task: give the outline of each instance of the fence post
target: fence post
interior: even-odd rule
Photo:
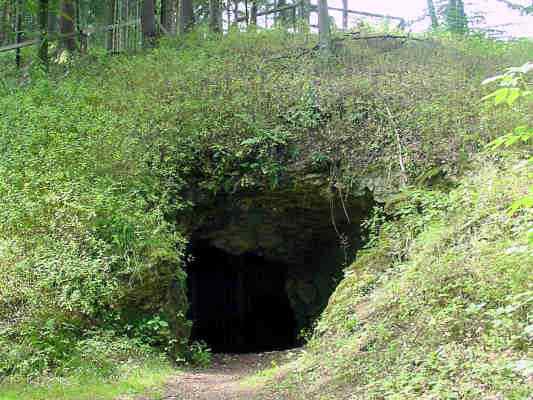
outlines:
[[[344,31],[347,31],[348,27],[348,0],[343,0],[343,7],[342,26]]]
[[[310,15],[311,5],[309,0],[301,0],[300,5],[300,18],[304,23],[309,24],[310,24]]]
[[[296,3],[293,3],[293,7],[294,6],[291,10],[291,14],[292,24],[294,32],[295,33],[297,29],[297,18],[296,7],[297,7]]]
[[[49,4],[48,0],[39,0],[39,30],[40,28],[39,37],[39,45],[38,56],[46,71],[48,68],[48,14]]]
[[[22,0],[17,0],[17,4],[16,5],[17,9],[16,24],[16,44],[20,44],[22,40]],[[17,47],[16,52],[16,65],[20,70],[21,64],[21,49]]]
[[[226,6],[227,6],[226,10],[227,24],[227,30],[229,33],[231,26],[231,7],[230,2],[231,1],[227,0]]]

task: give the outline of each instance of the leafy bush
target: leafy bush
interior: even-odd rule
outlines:
[[[187,352],[186,352],[184,361],[191,364],[193,366],[203,368],[210,366],[212,358],[211,350],[206,343],[202,342],[194,341],[189,347]]]
[[[119,337],[112,331],[107,332],[101,331],[87,334],[83,337],[66,334],[64,330],[57,329],[52,332],[49,326],[41,331],[32,332],[33,336],[24,343],[2,339],[1,343],[3,350],[0,354],[0,382],[11,377],[25,377],[36,379],[44,375],[51,374],[62,376],[81,375],[97,375],[103,377],[112,376],[118,372],[122,364],[132,359],[139,361],[156,358],[156,353],[153,348],[138,341],[125,337]]]
[[[489,84],[493,82],[499,82],[500,88],[488,95],[484,97],[484,100],[493,100],[495,105],[505,104],[509,107],[515,106],[517,102],[521,100],[525,103],[525,107],[516,107],[518,111],[526,114],[529,112],[528,107],[533,101],[533,92],[530,88],[533,83],[530,76],[533,69],[533,63],[529,62],[520,67],[509,68],[505,74],[499,75],[485,80],[483,84]],[[500,136],[489,144],[490,149],[495,150],[502,146],[509,147],[519,144],[531,147],[533,140],[533,127],[529,125],[520,125],[511,132]],[[533,208],[533,186],[529,186],[529,194],[515,201],[511,207],[510,211],[514,212],[522,207]],[[530,243],[533,243],[533,225],[529,232]],[[533,156],[528,159],[529,164],[533,164]],[[533,175],[530,172],[529,176],[533,179]]]
[[[533,257],[524,235],[533,220],[531,209],[521,209],[510,216],[506,204],[521,196],[530,183],[525,173],[516,168],[528,154],[524,152],[499,161],[483,158],[474,165],[478,170],[463,178],[460,185],[449,193],[425,194],[416,189],[412,197],[404,195],[403,202],[392,203],[387,212],[395,217],[382,220],[373,247],[363,251],[349,268],[321,318],[307,352],[278,387],[286,388],[286,398],[375,399],[461,398],[470,399],[498,397],[509,399],[526,399],[531,392],[530,381],[531,314],[533,299],[529,282]],[[377,226],[375,218],[368,226]]]

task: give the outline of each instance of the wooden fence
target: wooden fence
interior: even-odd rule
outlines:
[[[265,10],[261,11],[256,14],[257,17],[265,17],[262,28],[269,28],[268,19],[269,16],[274,23],[280,20],[285,20],[288,26],[296,26],[299,20],[303,20],[312,27],[318,27],[312,23],[310,17],[312,13],[318,13],[318,9],[317,5],[305,0],[277,7],[276,3],[267,5]],[[342,17],[341,24],[338,28],[345,31],[355,27],[355,25],[350,26],[349,21],[349,16],[352,15],[367,18],[376,18],[382,20],[389,20],[397,23],[398,28],[403,29],[407,24],[404,18],[390,15],[374,13],[363,11],[348,9],[348,0],[343,0],[343,4],[342,8],[334,7],[328,7],[328,10],[342,13]],[[250,23],[250,14],[241,11],[242,16],[236,16],[233,22],[238,22]]]
[[[123,23],[98,27],[88,27],[71,34],[63,35],[56,33],[47,34],[47,40],[52,42],[71,37],[77,37],[79,47],[81,51],[86,51],[95,36],[102,33],[106,35],[105,43],[107,47],[108,52],[115,54],[126,51],[134,51],[141,45],[142,37],[140,23],[140,19]],[[17,67],[21,67],[21,49],[28,47],[39,45],[41,38],[33,39],[23,40],[23,35],[17,34],[17,39],[15,43],[0,47],[0,53],[12,51],[16,52],[15,60]],[[38,36],[38,32],[30,32],[30,36]],[[93,41],[101,43],[105,40],[97,39]]]
[[[139,0],[115,0],[110,16],[115,24],[97,26],[89,24],[80,28],[78,17],[77,32],[67,35],[62,35],[57,32],[50,32],[47,36],[48,40],[54,41],[73,36],[77,37],[81,50],[85,50],[92,45],[105,47],[111,53],[118,53],[126,51],[135,51],[142,43],[142,35]],[[245,9],[231,9],[228,1],[224,21],[226,31],[231,25],[250,24],[253,17],[259,27],[268,28],[279,22],[296,30],[299,22],[303,21],[312,27],[317,28],[312,22],[311,14],[318,12],[317,5],[311,4],[309,0],[303,0],[288,4],[280,5],[276,2],[266,5],[263,10],[256,11],[252,17],[246,1],[244,5]],[[21,8],[22,1],[16,0],[17,10],[14,24],[16,29],[10,33],[15,42],[0,47],[0,53],[12,51],[16,52],[16,65],[21,66],[21,49],[26,47],[40,45],[39,32],[23,30],[24,21],[29,19],[30,23],[25,25],[31,26],[31,16],[25,15]],[[405,27],[406,21],[399,17],[349,9],[347,0],[343,0],[342,7],[328,7],[329,11],[341,13],[341,24],[340,29],[346,31],[354,27],[349,24],[349,15],[359,16],[363,18],[375,18],[397,22],[399,28]]]
[[[142,43],[141,22],[140,18],[141,0],[116,0],[107,4],[111,4],[109,14],[104,17],[111,22],[107,24],[94,24],[95,9],[79,10],[80,2],[75,2],[78,6],[76,13],[76,21],[75,32],[70,34],[62,34],[57,31],[57,14],[49,13],[48,25],[49,29],[45,36],[39,33],[34,14],[23,7],[25,2],[21,0],[12,0],[8,3],[11,9],[4,8],[9,11],[8,15],[0,15],[0,23],[4,24],[0,31],[5,33],[0,37],[0,53],[15,51],[15,63],[19,68],[21,64],[21,50],[26,47],[39,46],[42,39],[53,42],[72,37],[76,37],[80,51],[86,51],[90,46],[106,48],[111,53],[118,53],[126,51],[135,51]],[[93,15],[92,20],[88,20],[84,15]],[[50,28],[51,22],[53,22],[54,27]]]

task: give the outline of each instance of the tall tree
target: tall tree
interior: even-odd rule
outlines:
[[[11,29],[10,25],[11,13],[11,2],[5,1],[1,4],[0,15],[0,45],[7,41],[8,36]]]
[[[468,22],[465,11],[464,6],[463,0],[449,0],[446,10],[446,21],[448,29],[453,33],[462,34],[466,33],[468,29]]]
[[[161,7],[160,16],[161,24],[166,31],[171,35],[175,35],[177,30],[177,0],[161,0]]]
[[[168,18],[168,0],[160,0],[159,4],[160,2],[159,14],[161,26],[166,29],[166,25]]]
[[[343,10],[342,19],[342,29],[346,31],[348,28],[348,0],[342,0],[342,6]]]
[[[319,43],[322,53],[329,53],[331,49],[331,33],[329,13],[328,5],[327,0],[318,0],[318,14],[319,36]]]
[[[258,0],[252,0],[251,8],[250,13],[250,24],[257,26],[258,10]]]
[[[220,0],[209,0],[209,27],[212,32],[217,33],[221,32],[222,29],[221,24],[221,11]]]
[[[302,0],[300,3],[299,12],[300,10],[300,18],[304,23],[309,24],[310,12],[311,7],[310,0]]]
[[[288,15],[288,10],[284,10],[277,13],[279,16],[278,20],[281,25],[282,26],[286,26],[288,23],[289,18]],[[281,8],[282,9],[287,6],[287,1],[285,0],[278,0],[277,4],[277,8]]]
[[[435,5],[433,1],[434,0],[427,0],[428,12],[429,15],[431,19],[431,24],[433,29],[439,28],[438,27],[439,25],[436,10]]]
[[[156,35],[155,5],[155,0],[143,0],[143,4],[141,14],[141,24],[143,36],[143,42],[146,47],[151,47],[155,45]]]
[[[179,9],[179,34],[183,34],[187,32],[192,28],[194,23],[193,6],[192,0],[180,0]]]
[[[166,25],[168,20],[168,7],[169,5],[167,0],[160,0],[160,23],[163,28],[166,29]]]
[[[38,5],[38,11],[39,33],[39,39],[38,56],[46,71],[48,68],[49,61],[48,58],[48,49],[49,45],[48,34],[48,24],[49,0],[39,0]]]
[[[233,3],[233,12],[234,20],[232,24],[234,26],[238,26],[239,18],[239,0],[234,0]]]
[[[59,1],[51,0],[53,1],[49,1],[49,3],[48,8],[49,6],[48,15],[48,30],[49,34],[52,33],[57,33],[58,31],[58,17],[60,13],[60,3]]]
[[[106,45],[108,53],[113,53],[117,50],[115,48],[116,46],[116,42],[117,30],[115,26],[117,22],[116,19],[116,9],[117,7],[116,0],[107,0],[106,3],[107,6],[105,10],[107,15],[106,14],[107,26]]]
[[[22,33],[23,26],[22,22],[23,18],[23,0],[16,0],[16,25],[15,23],[16,31],[16,43],[18,44],[22,42],[23,32]],[[17,68],[21,68],[22,60],[21,50],[19,47],[16,51],[16,64]]]
[[[169,32],[173,35],[177,35],[178,14],[178,0],[169,0],[169,15],[171,20],[169,25],[168,28]]]
[[[75,0],[61,0],[60,14],[59,19],[59,25],[61,37],[60,44],[62,48],[72,52],[76,50],[75,26],[75,22],[76,8]]]

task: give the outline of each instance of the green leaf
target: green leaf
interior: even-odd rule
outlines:
[[[510,106],[512,106],[521,95],[521,90],[518,88],[510,88],[506,100],[507,104]]]
[[[507,98],[509,94],[510,90],[509,88],[500,88],[502,89],[498,89],[495,93],[495,97],[494,101],[495,105],[498,105],[506,101]]]
[[[513,202],[509,210],[509,214],[513,214],[520,209],[527,208],[533,208],[533,194],[522,197],[514,202]]]

